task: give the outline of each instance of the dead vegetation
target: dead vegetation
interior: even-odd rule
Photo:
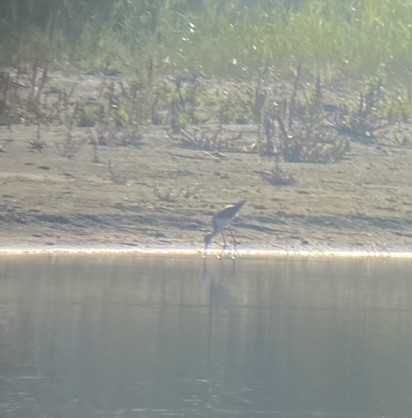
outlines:
[[[184,187],[175,189],[176,188],[171,188],[163,189],[156,187],[153,190],[154,195],[161,201],[168,202],[174,202],[181,198],[187,199],[191,197],[192,193],[189,189]]]
[[[150,125],[162,125],[173,145],[214,153],[239,152],[255,153],[273,160],[273,169],[269,172],[264,169],[262,177],[274,185],[293,185],[297,180],[282,167],[284,162],[301,163],[336,163],[347,157],[352,142],[408,147],[412,146],[409,135],[401,129],[392,129],[389,141],[380,139],[380,133],[389,127],[409,123],[410,107],[402,92],[392,95],[387,94],[381,78],[374,78],[363,83],[359,94],[342,97],[318,76],[304,73],[299,64],[290,82],[281,82],[272,68],[266,64],[259,69],[253,82],[216,82],[196,73],[163,77],[156,73],[150,57],[141,70],[137,71],[134,81],[127,81],[117,74],[112,75],[109,60],[96,88],[88,94],[80,94],[78,83],[58,83],[48,67],[36,59],[30,64],[15,69],[5,68],[0,72],[0,124],[8,126],[21,123],[37,126],[36,137],[29,140],[28,145],[33,152],[49,152],[52,148],[42,139],[42,130],[52,125],[59,125],[65,128],[64,138],[54,143],[57,156],[75,160],[82,148],[90,146],[93,163],[106,163],[112,181],[123,185],[128,181],[115,171],[111,164],[103,161],[99,151],[101,147],[131,147],[140,148],[143,144],[143,127]]]
[[[179,133],[174,133],[168,129],[167,133],[172,142],[172,143],[179,144],[184,147],[193,149],[223,152],[232,151],[236,148],[236,144],[242,137],[242,133],[240,132],[235,133],[227,131],[221,127],[214,128],[208,127],[194,127],[196,128],[181,129]]]

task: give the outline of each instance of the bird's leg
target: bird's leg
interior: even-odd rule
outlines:
[[[232,229],[229,227],[228,229],[230,233],[233,243],[233,248],[232,257],[234,260],[235,256],[236,250],[237,249],[237,245],[239,242],[237,241]]]
[[[224,244],[220,253],[218,256],[218,258],[221,258],[227,246],[227,243],[225,235],[223,230],[221,231],[223,242]]]
[[[228,229],[230,233],[233,243],[233,247],[236,252],[237,245],[239,242],[237,241],[232,229],[229,227]]]

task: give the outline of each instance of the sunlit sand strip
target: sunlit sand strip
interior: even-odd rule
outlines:
[[[182,257],[197,257],[202,258],[204,254],[203,250],[196,248],[163,247],[157,248],[141,247],[51,247],[43,246],[45,247],[0,247],[0,256],[23,255],[120,255],[147,256]],[[412,259],[412,251],[368,251],[329,249],[324,250],[320,249],[309,250],[289,249],[246,248],[237,250],[235,258],[268,258],[291,257],[307,258],[312,257],[367,258],[393,258]],[[206,259],[215,258],[221,254],[221,250],[217,249],[211,249],[207,251]],[[230,259],[233,254],[229,251],[225,251],[221,259]]]

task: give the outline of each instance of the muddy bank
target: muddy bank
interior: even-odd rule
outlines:
[[[138,144],[97,144],[90,140],[90,128],[75,128],[72,133],[79,146],[73,156],[64,155],[62,148],[67,140],[66,128],[56,125],[43,126],[41,132],[42,147],[36,147],[37,127],[20,124],[0,127],[0,182],[1,186],[0,217],[0,247],[19,246],[85,246],[166,247],[174,245],[201,248],[205,234],[210,231],[212,215],[224,206],[244,199],[248,201],[234,226],[242,246],[310,250],[335,249],[371,251],[411,251],[412,244],[412,149],[392,145],[351,143],[351,150],[341,162],[331,164],[283,163],[281,168],[295,180],[292,185],[274,186],[268,176],[274,166],[273,160],[248,150],[257,135],[256,128],[249,125],[231,125],[228,129],[243,133],[236,147],[221,153],[215,153],[185,146],[169,136],[161,126],[142,128]]]

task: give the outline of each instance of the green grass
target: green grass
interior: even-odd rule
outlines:
[[[232,138],[210,128],[230,124],[254,124],[258,132],[250,149],[273,157],[295,162],[337,162],[349,151],[349,140],[370,143],[377,141],[374,135],[385,126],[409,121],[412,116],[412,0],[365,0],[294,0],[262,0],[247,8],[247,0],[228,1],[148,0],[100,1],[63,0],[64,7],[29,14],[22,20],[17,16],[0,17],[0,124],[10,125],[20,120],[38,124],[60,123],[67,126],[70,135],[58,152],[72,159],[83,142],[71,139],[74,126],[93,128],[93,144],[141,145],[141,126],[150,123],[165,126],[168,134],[183,145],[209,149],[226,150]],[[68,91],[45,88],[50,72],[55,69],[70,71],[100,71],[101,88],[90,103],[81,95],[74,95],[75,84]],[[401,133],[393,140],[400,144],[408,144],[407,137]],[[109,79],[112,70],[120,70],[122,78]],[[209,136],[199,128],[208,123]],[[325,130],[325,124],[336,131]],[[0,3],[0,12],[6,11]],[[99,161],[96,150],[94,160]]]
[[[239,1],[208,0],[202,7],[189,7],[190,2],[182,0],[154,1],[137,0],[121,2],[105,1],[103,11],[99,13],[89,5],[83,10],[74,7],[64,13],[58,8],[52,9],[42,25],[30,21],[22,27],[2,21],[2,40],[0,44],[1,65],[16,65],[36,59],[59,67],[102,68],[108,60],[112,66],[122,70],[143,68],[149,58],[153,60],[156,70],[163,73],[200,70],[206,74],[226,78],[248,76],[263,64],[268,64],[280,72],[287,72],[299,62],[307,71],[333,73],[359,77],[378,75],[409,81],[412,62],[412,2],[408,0],[347,0],[323,0],[303,2],[295,9],[287,8],[288,1],[262,1],[252,8],[247,8]]]

